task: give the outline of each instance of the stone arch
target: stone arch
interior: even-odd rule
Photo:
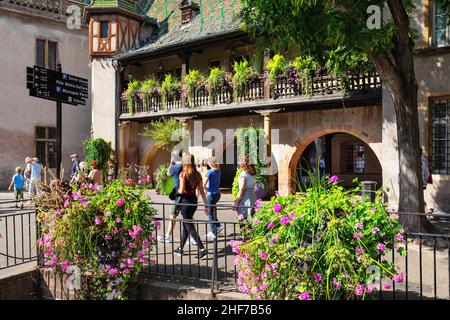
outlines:
[[[288,189],[290,193],[293,190],[294,184],[292,177],[295,177],[295,172],[299,159],[309,144],[310,144],[317,139],[325,135],[336,133],[344,133],[352,135],[364,142],[370,147],[375,154],[380,164],[382,163],[381,146],[381,131],[380,133],[380,137],[375,137],[366,133],[360,129],[350,125],[342,124],[335,125],[329,124],[307,129],[302,135],[302,138],[297,139],[295,143],[295,147],[291,149],[291,155],[288,161],[288,179],[284,179],[289,181],[289,186],[284,186],[284,190]]]
[[[151,172],[155,172],[153,171],[156,170],[159,165],[154,163],[154,162],[158,155],[159,155],[163,154],[162,158],[168,160],[164,162],[170,162],[170,154],[169,152],[159,148],[154,144],[153,144],[148,147],[147,147],[145,152],[143,154],[140,161],[141,165],[145,165],[150,166]]]

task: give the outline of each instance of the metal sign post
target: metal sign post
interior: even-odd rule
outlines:
[[[34,65],[33,68],[27,67],[27,89],[29,89],[29,95],[47,100],[56,101],[56,174],[58,179],[62,178],[61,175],[62,151],[62,103],[64,103],[76,106],[85,104],[88,97],[88,80],[71,75],[62,73],[62,69],[61,64],[57,64],[57,71]]]

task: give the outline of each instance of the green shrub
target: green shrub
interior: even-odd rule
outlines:
[[[105,176],[108,175],[108,162],[111,158],[112,150],[110,143],[106,142],[103,138],[97,138],[95,139],[89,139],[83,142],[85,150],[86,160],[85,160],[88,167],[89,167],[92,160],[96,161],[103,172],[104,172]]]
[[[155,169],[154,175],[156,182],[156,188],[162,196],[163,195],[169,195],[170,193],[173,189],[173,177],[171,177],[167,176],[167,170],[169,166],[170,165],[164,164],[162,164],[156,171]]]
[[[394,264],[382,259],[383,255],[391,255],[390,250],[396,250],[402,255],[406,254],[402,225],[398,221],[398,216],[387,210],[379,193],[375,202],[363,202],[359,195],[361,187],[348,190],[339,185],[337,176],[318,179],[311,177],[312,184],[305,194],[273,197],[269,203],[262,205],[258,202],[253,222],[248,222],[244,236],[246,241],[232,241],[233,252],[237,253],[238,282],[239,290],[250,295],[255,299],[299,299],[303,300],[316,299],[366,299],[374,296],[379,280],[372,274],[372,270],[378,271],[380,276],[399,283],[403,281],[403,273],[399,273]]]
[[[154,121],[151,128],[146,127],[142,135],[151,139],[155,141],[157,147],[164,150],[171,152],[174,147],[185,139],[189,133],[189,128],[183,129],[183,124],[175,119],[173,118]]]

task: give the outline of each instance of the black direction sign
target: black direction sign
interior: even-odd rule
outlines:
[[[31,96],[35,96],[41,98],[73,105],[84,105],[88,96],[88,80],[83,78],[37,66],[32,67],[34,68],[27,67],[27,87]]]

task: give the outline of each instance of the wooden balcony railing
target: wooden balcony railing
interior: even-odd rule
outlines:
[[[132,103],[124,98],[121,101],[121,114],[131,114],[147,112],[160,112],[179,109],[195,108],[218,105],[222,105],[234,103],[243,103],[268,99],[289,99],[316,96],[323,96],[335,94],[362,93],[366,93],[371,90],[381,88],[381,82],[379,76],[375,73],[369,73],[358,75],[349,73],[340,80],[336,76],[326,75],[315,75],[308,79],[295,82],[285,77],[278,78],[275,83],[271,84],[262,77],[258,77],[248,81],[246,85],[239,88],[233,88],[225,86],[216,91],[210,92],[203,87],[196,90],[195,94],[191,99],[187,96],[184,106],[181,97],[181,92],[177,92],[166,99],[165,105],[163,105],[161,96],[154,96],[146,97],[142,100],[136,97]],[[265,94],[267,90],[270,94]]]

